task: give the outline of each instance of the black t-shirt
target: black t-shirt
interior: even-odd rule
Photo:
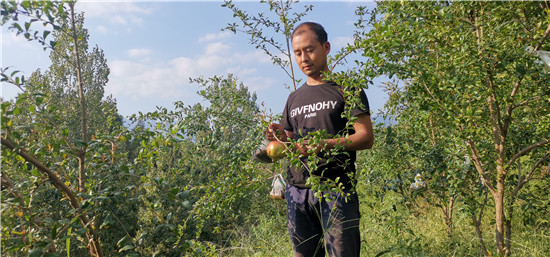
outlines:
[[[290,94],[283,111],[283,118],[281,123],[285,130],[290,131],[294,133],[294,139],[297,140],[312,132],[323,130],[330,136],[339,135],[344,135],[346,124],[348,120],[342,117],[345,105],[345,101],[341,87],[333,82],[328,82],[324,84],[313,86],[305,84],[295,91]],[[347,187],[351,186],[351,177],[353,177],[355,172],[355,167],[356,151],[349,151],[335,156],[331,156],[327,153],[318,153],[320,159],[316,169],[312,174],[318,176],[322,175],[323,179],[329,179],[334,180],[339,177],[341,182]],[[298,187],[305,188],[306,181],[309,176],[308,170],[304,167],[297,167],[290,165],[287,174],[287,180],[289,184]],[[363,109],[352,109],[352,115],[356,116],[363,113],[369,114],[369,106],[367,97],[364,91],[360,90],[360,97]],[[307,157],[303,157],[302,161],[307,163]],[[355,131],[349,131],[350,135]]]

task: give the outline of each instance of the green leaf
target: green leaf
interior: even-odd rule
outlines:
[[[44,97],[36,97],[35,100],[35,102],[37,106],[41,105],[44,99],[42,98]]]
[[[125,242],[129,239],[131,239],[126,235],[117,242],[117,246],[119,247],[124,244],[125,244]]]
[[[118,250],[120,251],[117,252],[121,253],[121,252],[134,249],[134,246],[132,245],[127,245],[122,248]]]
[[[17,107],[13,109],[12,112],[13,115],[17,115],[21,114],[21,108]]]
[[[30,3],[31,5],[30,1],[26,0],[27,1],[23,1],[21,4],[22,7],[27,10],[30,8]]]
[[[69,135],[69,129],[67,128],[63,128],[62,131],[62,135],[66,137]]]
[[[79,235],[81,236],[85,236],[85,235],[88,231],[88,229],[84,227],[85,228],[78,229],[75,231],[74,232]]]
[[[54,223],[53,227],[51,229],[51,238],[54,239],[57,237],[57,229],[58,223]]]
[[[42,255],[43,249],[41,248],[36,248],[30,251],[28,256],[31,257],[40,257]]]
[[[47,37],[51,32],[46,30],[43,32],[43,39],[45,40]]]
[[[111,214],[108,214],[105,218],[102,224],[100,225],[100,229],[106,226],[111,226],[109,225],[115,224],[115,220]]]
[[[17,29],[18,32],[16,33],[21,33],[23,30],[19,24],[18,23],[14,23],[13,26],[16,30]]]

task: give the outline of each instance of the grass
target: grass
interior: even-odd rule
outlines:
[[[238,256],[247,257],[251,256],[272,257],[292,257],[292,249],[290,241],[288,237],[286,225],[286,216],[282,215],[273,216],[267,215],[260,215],[260,218],[257,220],[256,225],[247,229],[243,228],[236,231],[232,243],[233,247],[222,256]]]
[[[432,206],[425,206],[420,210],[416,210],[414,214],[402,206],[393,206],[394,199],[389,196],[382,202],[371,201],[365,196],[361,196],[362,203],[361,208],[362,218],[360,223],[362,236],[362,256],[482,256],[478,239],[468,214],[458,211],[461,206],[457,205],[454,217],[454,229],[452,237],[448,236],[446,226],[440,210]],[[254,256],[279,257],[292,256],[292,250],[286,227],[286,218],[284,210],[261,214],[251,227],[244,227],[234,232],[229,247],[220,252],[220,256]],[[550,233],[547,223],[543,226],[533,227],[514,225],[512,232],[512,256],[546,256],[550,249]],[[483,234],[487,248],[495,257],[494,232],[491,209],[487,209],[483,224]],[[284,208],[284,202],[278,202],[276,208]],[[522,222],[513,222],[517,224]]]

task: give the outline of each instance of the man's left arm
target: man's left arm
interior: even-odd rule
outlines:
[[[316,148],[316,153],[322,149],[326,150],[335,148],[337,144],[338,145],[343,145],[345,151],[355,151],[359,150],[370,149],[373,145],[374,137],[371,118],[368,113],[364,113],[357,115],[357,119],[358,118],[353,126],[355,133],[345,137],[329,139],[324,140],[323,146],[318,145],[317,147],[311,145],[303,144],[298,146],[302,155],[309,155],[308,149]]]
[[[350,151],[355,151],[360,150],[369,149],[373,146],[374,138],[372,123],[370,115],[367,113],[362,113],[356,117],[358,118],[353,126],[355,133],[350,135],[347,137],[329,139],[325,141],[328,149],[335,148],[336,145],[343,145],[345,150]]]

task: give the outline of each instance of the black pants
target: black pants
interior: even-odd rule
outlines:
[[[332,257],[360,257],[360,239],[359,222],[360,218],[359,205],[357,194],[353,193],[346,199],[340,195],[334,195],[335,200],[329,202],[324,199],[320,200],[314,196],[314,190],[298,188],[289,185],[286,189],[288,229],[293,246],[294,256],[314,257],[320,257],[325,256],[325,251]]]

